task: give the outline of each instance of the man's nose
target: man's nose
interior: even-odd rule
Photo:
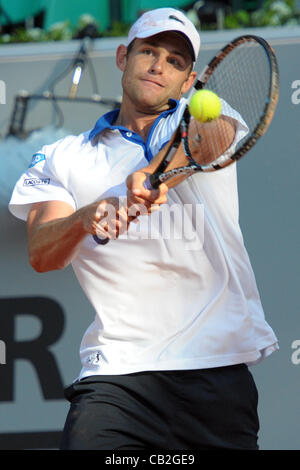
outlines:
[[[160,56],[156,56],[158,57],[155,57],[151,65],[150,70],[151,73],[162,73],[164,66],[164,58]]]

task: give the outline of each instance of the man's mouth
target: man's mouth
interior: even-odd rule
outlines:
[[[160,83],[152,79],[144,78],[141,80],[151,84],[161,87],[162,87],[165,86]]]

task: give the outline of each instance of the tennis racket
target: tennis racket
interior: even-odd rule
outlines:
[[[272,120],[278,100],[279,92],[279,74],[277,61],[274,51],[266,41],[260,37],[252,35],[246,35],[238,37],[221,49],[198,76],[188,98],[186,107],[174,137],[164,152],[160,152],[158,166],[145,182],[145,187],[149,189],[156,188],[162,183],[167,183],[171,178],[186,177],[198,172],[209,172],[219,170],[243,157],[266,131]],[[201,123],[192,118],[189,111],[188,104],[195,90],[207,89],[217,94],[222,101],[221,117],[209,123]],[[226,110],[229,106],[241,117],[248,129],[246,135],[237,141],[233,139],[228,140],[228,134],[236,121],[236,114]],[[186,164],[177,165],[176,159],[182,162],[182,158],[178,158],[179,148],[184,154]]]
[[[277,105],[279,93],[279,75],[278,66],[275,54],[271,47],[263,38],[253,35],[245,35],[236,38],[221,49],[198,76],[192,90],[188,96],[187,103],[178,127],[170,141],[165,146],[154,158],[148,167],[151,171],[144,184],[147,189],[156,189],[162,182],[171,187],[177,184],[187,177],[199,172],[210,172],[219,170],[237,161],[247,153],[267,130],[272,120]],[[202,88],[215,92],[222,101],[222,109],[220,117],[209,123],[201,123],[192,118],[189,111],[189,102],[194,93]],[[243,121],[245,131],[242,138],[237,136],[238,130],[235,126],[237,122]],[[103,244],[107,243],[109,239],[100,239],[95,234],[94,238],[97,243]],[[143,171],[148,172],[146,167]]]

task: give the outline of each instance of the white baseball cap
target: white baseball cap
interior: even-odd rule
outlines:
[[[176,9],[170,8],[161,8],[145,12],[132,26],[128,34],[127,46],[136,38],[145,38],[167,31],[176,31],[182,33],[187,38],[194,56],[192,61],[196,62],[200,47],[200,36],[193,23],[186,17],[184,13]]]

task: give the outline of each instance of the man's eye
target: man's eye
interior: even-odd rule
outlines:
[[[178,59],[174,58],[170,58],[169,61],[170,64],[176,67],[181,67],[182,65]]]
[[[152,50],[150,49],[145,49],[144,48],[143,53],[147,55],[151,55],[152,54]]]

